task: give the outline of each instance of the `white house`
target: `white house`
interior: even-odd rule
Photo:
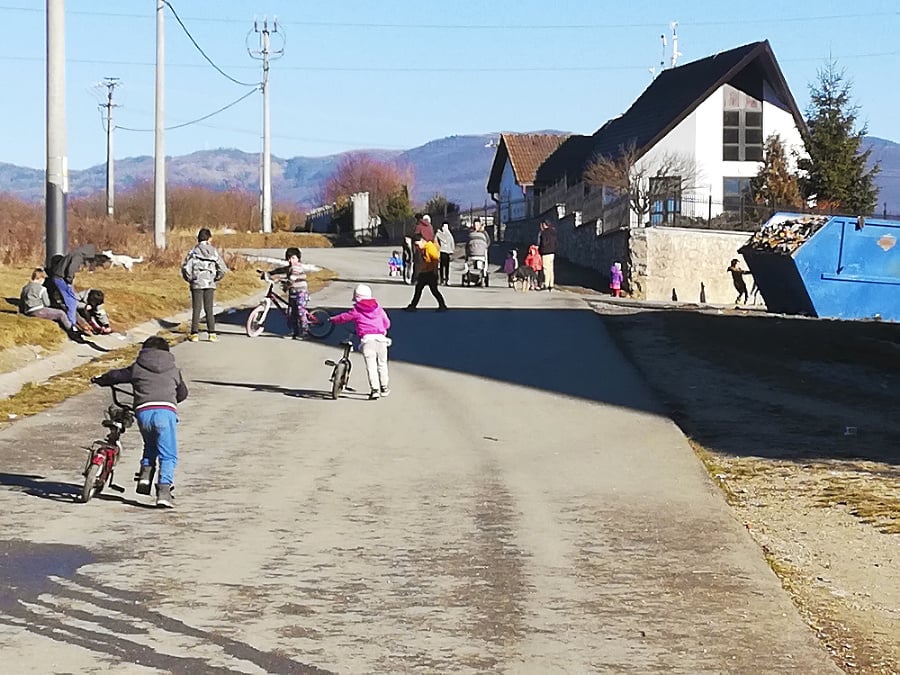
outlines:
[[[751,43],[661,72],[624,114],[603,124],[593,135],[570,135],[537,169],[531,189],[533,196],[532,218],[504,221],[506,238],[526,243],[534,238],[537,218],[547,218],[558,225],[560,257],[606,274],[614,260],[623,262],[627,284],[633,295],[649,299],[729,302],[735,297],[725,267],[749,235],[738,230],[754,226],[741,209],[751,179],[760,169],[766,139],[772,134],[779,134],[789,155],[804,152],[801,132],[805,123],[767,40]],[[668,188],[652,202],[649,212],[638,216],[618,194],[585,183],[584,172],[599,156],[617,159],[630,149],[637,158],[634,176],[644,169],[645,181],[655,180]],[[664,158],[675,156],[688,160],[696,177],[688,189],[681,176],[659,171]]]

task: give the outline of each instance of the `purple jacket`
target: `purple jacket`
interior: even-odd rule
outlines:
[[[384,310],[375,299],[365,299],[357,301],[351,310],[332,317],[332,322],[336,324],[355,322],[357,335],[361,339],[368,335],[385,335],[389,329],[391,324],[389,318]]]

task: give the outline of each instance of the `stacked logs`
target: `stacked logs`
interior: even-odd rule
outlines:
[[[753,235],[747,245],[750,249],[790,255],[795,251],[828,221],[829,217],[813,215],[782,220],[769,224],[764,224],[761,229]]]

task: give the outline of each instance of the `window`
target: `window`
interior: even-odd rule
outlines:
[[[732,212],[737,212],[741,210],[741,203],[743,198],[745,205],[749,199],[751,178],[729,177],[723,178],[723,207],[725,211]]]
[[[723,123],[723,161],[762,161],[763,153],[762,103],[751,96],[729,85],[724,86]]]
[[[676,215],[681,213],[681,189],[682,181],[680,177],[658,177],[649,179],[649,193],[651,197],[650,220],[651,225],[673,224]]]

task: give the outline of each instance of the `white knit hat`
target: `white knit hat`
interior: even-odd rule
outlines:
[[[424,216],[423,214],[422,220],[429,223],[431,222],[431,219],[430,215],[426,214]]]
[[[354,290],[354,302],[362,300],[372,299],[373,296],[371,288],[365,284],[358,284]]]

